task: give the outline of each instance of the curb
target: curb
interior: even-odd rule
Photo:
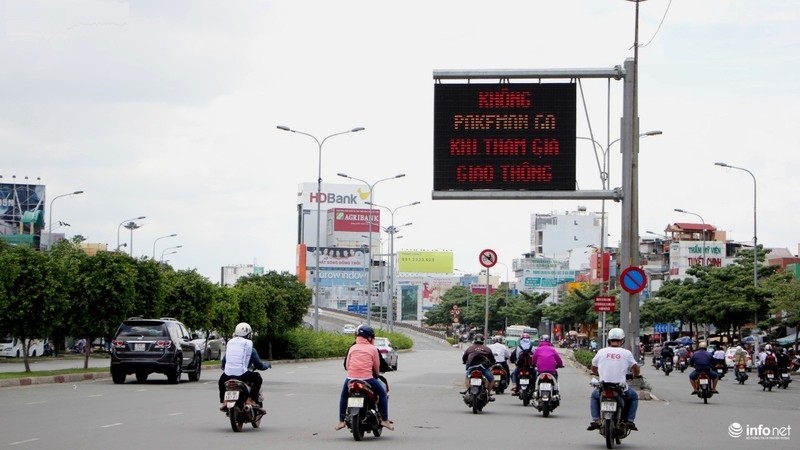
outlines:
[[[7,379],[0,380],[0,388],[11,387],[15,387],[45,384],[79,382],[99,379],[110,378],[110,372],[92,372],[92,373],[57,375],[52,376],[30,377]]]

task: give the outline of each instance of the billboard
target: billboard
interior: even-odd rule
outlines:
[[[370,230],[370,222],[373,233],[380,233],[380,209],[372,209],[366,208],[362,209],[346,208],[333,208],[328,210],[329,222],[332,222],[332,232],[357,232],[368,233]]]
[[[572,83],[502,83],[498,84],[462,83],[436,83],[434,87],[434,191],[505,190],[543,191],[558,190],[574,191],[576,187],[576,85]]]
[[[453,253],[449,251],[401,251],[396,253],[398,254],[398,271],[401,273],[440,273],[453,274]]]
[[[321,247],[319,265],[321,270],[328,269],[360,269],[365,271],[368,267],[368,247],[351,248],[339,247]],[[312,269],[316,267],[316,257],[315,253],[316,247],[306,246],[305,264]]]
[[[36,184],[0,183],[0,235],[9,242],[34,244],[44,226],[44,216],[45,186]]]

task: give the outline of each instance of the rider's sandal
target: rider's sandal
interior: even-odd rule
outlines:
[[[392,421],[388,421],[384,420],[385,421],[381,421],[381,426],[388,429],[392,431],[394,430],[394,424]]]
[[[341,429],[345,428],[346,425],[345,422],[340,422],[334,427],[335,431],[341,430]]]

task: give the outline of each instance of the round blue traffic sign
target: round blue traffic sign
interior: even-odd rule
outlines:
[[[623,270],[620,275],[620,284],[623,290],[631,294],[636,294],[642,291],[646,287],[647,281],[647,276],[644,270],[638,267],[631,266]]]

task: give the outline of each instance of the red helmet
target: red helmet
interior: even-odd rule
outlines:
[[[521,339],[530,339],[530,337],[529,333],[523,333],[521,337],[523,338]]]

